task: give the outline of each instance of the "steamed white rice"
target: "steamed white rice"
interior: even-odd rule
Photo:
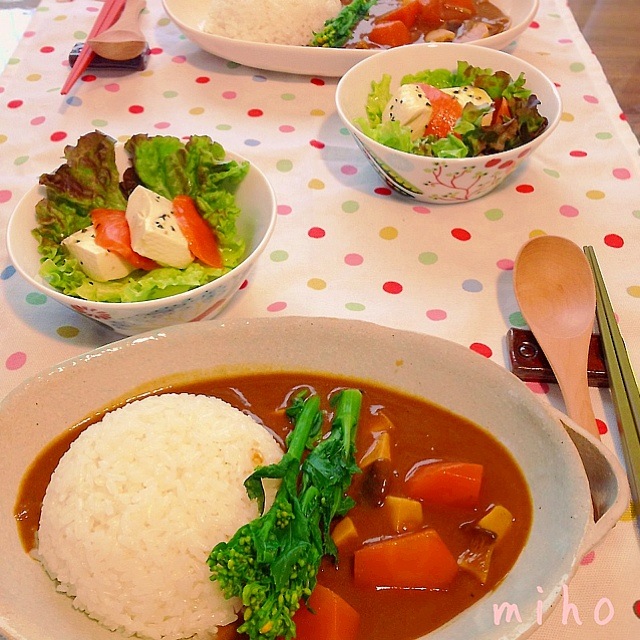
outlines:
[[[242,482],[258,465],[276,462],[283,454],[278,444],[265,428],[220,399],[193,394],[166,394],[141,399],[107,414],[102,421],[89,427],[74,442],[54,472],[43,502],[37,554],[50,576],[59,582],[57,589],[73,597],[73,605],[111,629],[156,639],[210,637],[217,627],[235,620],[240,601],[225,600],[210,575],[206,560],[215,543],[229,539],[238,528],[258,515],[256,504],[248,499]],[[272,502],[275,485],[269,486],[268,505]]]
[[[209,13],[203,24],[203,31],[213,34],[245,41],[293,45],[306,45],[311,41],[314,32],[320,31],[327,19],[335,17],[342,8],[341,0],[211,0]]]

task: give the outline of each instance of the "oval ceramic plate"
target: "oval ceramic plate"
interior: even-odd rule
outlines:
[[[212,0],[163,0],[165,11],[187,38],[206,51],[239,64],[261,69],[295,74],[339,77],[355,64],[361,60],[380,51],[356,49],[335,49],[260,43],[238,40],[206,33],[202,29]],[[493,0],[494,4],[511,18],[511,27],[506,31],[484,39],[474,41],[475,44],[497,49],[502,49],[508,46],[527,28],[537,11],[540,0]]]
[[[283,371],[299,373],[302,384],[305,372],[318,372],[372,382],[426,398],[476,422],[510,449],[528,481],[534,506],[533,524],[529,539],[514,567],[497,589],[429,636],[429,640],[473,640],[522,639],[537,627],[538,600],[542,601],[545,614],[560,595],[564,583],[573,575],[583,554],[613,526],[628,504],[626,477],[614,456],[597,440],[576,426],[566,431],[556,413],[538,401],[523,383],[498,365],[457,344],[422,334],[395,330],[360,321],[285,317],[188,324],[124,339],[46,370],[10,393],[0,406],[0,439],[3,463],[0,467],[0,567],[0,631],[17,640],[112,640],[122,637],[104,629],[71,606],[71,599],[57,592],[39,564],[22,551],[12,511],[21,476],[42,447],[60,432],[99,410],[146,391],[166,389],[168,385],[240,373]],[[493,605],[516,604],[523,619],[494,623]],[[590,483],[603,501],[596,500],[601,518],[594,524]],[[588,479],[582,460],[588,461]]]

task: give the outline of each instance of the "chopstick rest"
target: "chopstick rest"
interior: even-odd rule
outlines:
[[[148,46],[143,53],[129,60],[113,60],[102,57],[96,54],[93,56],[87,68],[97,70],[117,70],[140,71],[146,69],[150,55]],[[71,67],[75,65],[81,54],[84,44],[81,42],[75,44],[68,56],[68,60]]]

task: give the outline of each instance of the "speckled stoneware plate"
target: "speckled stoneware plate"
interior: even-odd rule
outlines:
[[[98,410],[143,391],[164,388],[168,382],[184,382],[242,372],[320,372],[371,381],[426,398],[476,422],[508,447],[527,478],[534,506],[532,529],[527,543],[513,569],[495,590],[429,636],[429,640],[520,640],[536,630],[539,598],[546,614],[573,575],[583,555],[613,527],[629,503],[628,483],[621,467],[605,446],[535,397],[521,381],[500,366],[455,343],[422,334],[401,331],[359,321],[288,317],[188,324],[124,339],[46,370],[13,391],[0,406],[1,463],[0,468],[0,629],[8,638],[20,640],[114,640],[121,636],[107,631],[71,606],[71,599],[58,593],[40,565],[22,551],[12,510],[22,474],[42,447],[59,433]],[[493,604],[517,603],[522,618],[494,624]],[[595,523],[593,501],[599,516]]]
[[[339,77],[360,60],[375,54],[381,50],[347,49],[334,49],[251,42],[206,33],[202,28],[212,4],[211,0],[163,0],[165,11],[186,37],[206,51],[236,63],[260,69],[296,74]],[[503,13],[511,17],[511,25],[508,30],[490,37],[473,41],[475,44],[496,49],[504,49],[517,39],[530,24],[538,9],[539,0],[492,0]]]

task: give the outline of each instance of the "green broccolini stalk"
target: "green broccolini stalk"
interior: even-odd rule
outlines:
[[[251,640],[292,639],[295,635],[295,625],[292,619],[302,600],[306,601],[314,588],[322,556],[335,553],[335,546],[329,534],[330,522],[334,515],[345,513],[353,505],[345,493],[358,469],[355,459],[355,436],[361,403],[361,392],[355,389],[345,389],[334,397],[335,409],[330,434],[318,443],[323,416],[318,395],[297,396],[287,412],[295,425],[287,440],[288,448],[280,462],[258,468],[245,482],[248,495],[257,501],[262,513],[264,506],[264,490],[262,484],[263,478],[280,478],[281,483],[272,505],[268,511],[239,529],[230,540],[215,546],[208,559],[212,580],[217,581],[225,597],[239,597],[244,607],[244,621],[237,632],[247,634]],[[311,450],[303,461],[307,449]]]
[[[337,16],[326,21],[323,27],[319,32],[315,33],[310,43],[310,46],[331,48],[339,48],[345,45],[350,38],[356,26],[367,14],[369,10],[378,0],[353,0],[351,3],[343,7]]]

